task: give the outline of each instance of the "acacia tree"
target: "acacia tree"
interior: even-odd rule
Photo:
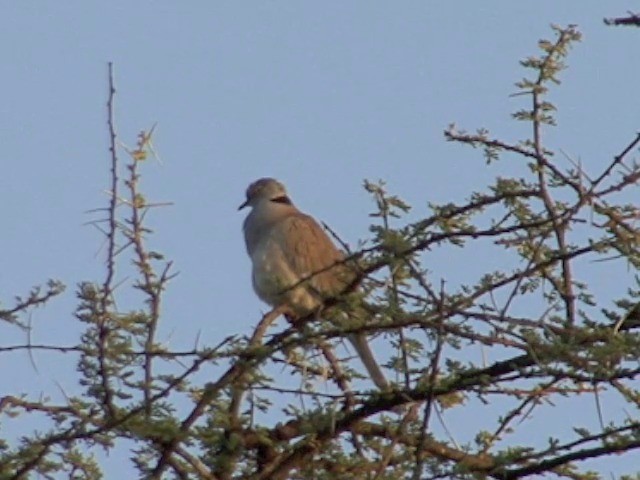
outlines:
[[[91,452],[126,444],[136,468],[144,478],[219,479],[351,478],[392,479],[478,478],[515,479],[541,474],[576,479],[596,478],[581,461],[633,451],[640,447],[640,422],[630,413],[588,429],[580,419],[567,419],[563,425],[545,421],[558,401],[574,409],[585,398],[618,402],[631,413],[640,408],[640,392],[633,381],[638,374],[639,333],[638,285],[621,286],[620,299],[600,298],[575,268],[597,259],[637,269],[640,264],[637,206],[617,201],[640,180],[640,166],[631,158],[640,141],[637,134],[599,171],[588,171],[544,145],[544,131],[553,127],[555,107],[547,100],[548,89],[557,83],[570,47],[581,38],[575,27],[554,28],[554,39],[539,41],[540,53],[521,62],[529,75],[516,85],[524,105],[513,118],[530,126],[528,137],[508,142],[481,129],[472,134],[451,126],[444,134],[448,141],[480,149],[491,168],[506,160],[521,165],[522,177],[499,177],[461,202],[430,206],[429,214],[410,222],[405,216],[411,207],[379,183],[364,183],[376,206],[370,237],[346,260],[359,266],[358,288],[328,301],[326,309],[365,308],[370,314],[366,323],[332,324],[311,316],[279,330],[271,325],[281,312],[276,309],[261,318],[251,336],[235,335],[214,345],[176,351],[160,343],[156,332],[162,317],[161,301],[173,275],[171,262],[148,247],[147,214],[156,206],[140,191],[140,167],[151,152],[150,133],[142,132],[121,173],[113,114],[114,87],[111,73],[108,105],[111,146],[111,197],[100,225],[108,243],[104,279],[79,284],[76,318],[86,326],[78,345],[42,347],[78,355],[78,381],[84,392],[58,403],[16,395],[3,397],[0,408],[4,415],[41,416],[44,428],[15,442],[4,441],[0,455],[0,478],[101,478],[101,469]],[[390,391],[376,391],[341,353],[340,339],[353,332],[365,332],[394,348],[385,366],[395,383]],[[479,252],[502,266],[475,278],[436,278],[425,266],[434,255],[455,255],[457,251]],[[11,329],[20,326],[20,314],[62,292],[61,284],[53,281],[0,313]],[[139,307],[125,312],[115,307],[123,289],[115,267],[132,262],[136,277],[131,286],[145,297]],[[480,417],[487,421],[462,443],[449,432],[443,416]],[[481,344],[497,358],[487,363],[470,359],[464,347]],[[544,425],[546,438],[527,438],[527,424]],[[213,380],[203,386],[194,379],[198,370]],[[272,377],[273,366],[291,377]]]

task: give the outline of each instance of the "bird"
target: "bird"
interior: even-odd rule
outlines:
[[[291,317],[301,318],[322,310],[327,299],[339,297],[355,280],[356,272],[346,264],[344,253],[336,247],[325,231],[313,217],[302,212],[293,204],[284,185],[274,178],[260,178],[249,185],[246,191],[246,199],[237,209],[252,208],[242,224],[246,249],[252,263],[252,280],[253,288],[258,297],[273,308],[285,307]],[[389,390],[389,383],[380,368],[363,333],[354,333],[347,336],[374,383],[381,390]]]

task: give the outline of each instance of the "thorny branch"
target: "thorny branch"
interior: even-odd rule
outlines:
[[[632,12],[628,12],[628,16],[624,17],[610,18],[605,18],[603,22],[607,25],[620,26],[640,26],[640,15]]]

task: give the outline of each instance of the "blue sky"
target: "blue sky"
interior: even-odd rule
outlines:
[[[0,138],[3,172],[0,182],[0,217],[3,221],[0,281],[0,300],[5,304],[51,276],[68,284],[67,294],[32,315],[34,342],[68,345],[77,342],[79,327],[72,318],[76,282],[101,278],[103,255],[99,233],[84,223],[96,218],[84,212],[105,205],[108,174],[106,115],[107,61],[115,64],[117,127],[121,141],[133,145],[138,132],[157,123],[154,145],[163,162],[143,165],[143,186],[149,199],[175,203],[155,213],[149,222],[157,232],[151,244],[171,258],[180,274],[167,293],[162,335],[172,346],[191,346],[197,335],[211,344],[231,333],[246,333],[266,309],[252,293],[240,228],[243,216],[235,211],[249,182],[266,175],[284,180],[298,206],[325,221],[352,245],[366,237],[372,203],[361,187],[363,179],[382,180],[415,207],[413,215],[426,214],[426,202],[461,201],[496,175],[507,175],[516,169],[506,161],[486,169],[479,153],[445,142],[442,132],[452,122],[470,130],[483,126],[509,141],[526,136],[526,126],[512,122],[509,114],[522,107],[522,99],[509,97],[524,74],[518,60],[535,53],[537,39],[551,36],[549,24],[577,24],[585,39],[571,53],[561,86],[550,96],[559,108],[558,128],[548,134],[548,142],[595,169],[607,163],[638,131],[637,87],[640,73],[637,30],[606,27],[601,18],[622,15],[634,6],[629,2],[585,0],[578,2],[453,1],[449,2],[126,2],[118,0],[107,2],[3,2],[0,6],[0,53],[3,60],[0,111]],[[36,354],[36,372],[25,353],[4,355],[2,393],[75,391],[73,358]],[[456,281],[467,274],[470,259],[462,254],[458,258],[434,259],[433,270]],[[594,279],[594,289],[608,299],[631,284],[630,272],[619,286],[603,277]],[[1,325],[4,344],[21,343],[25,335]],[[603,472],[617,472],[613,466],[598,464]],[[112,465],[114,476],[123,465]]]

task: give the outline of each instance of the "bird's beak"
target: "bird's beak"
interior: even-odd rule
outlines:
[[[248,206],[248,200],[247,200],[241,204],[238,208],[238,210],[240,210]]]

